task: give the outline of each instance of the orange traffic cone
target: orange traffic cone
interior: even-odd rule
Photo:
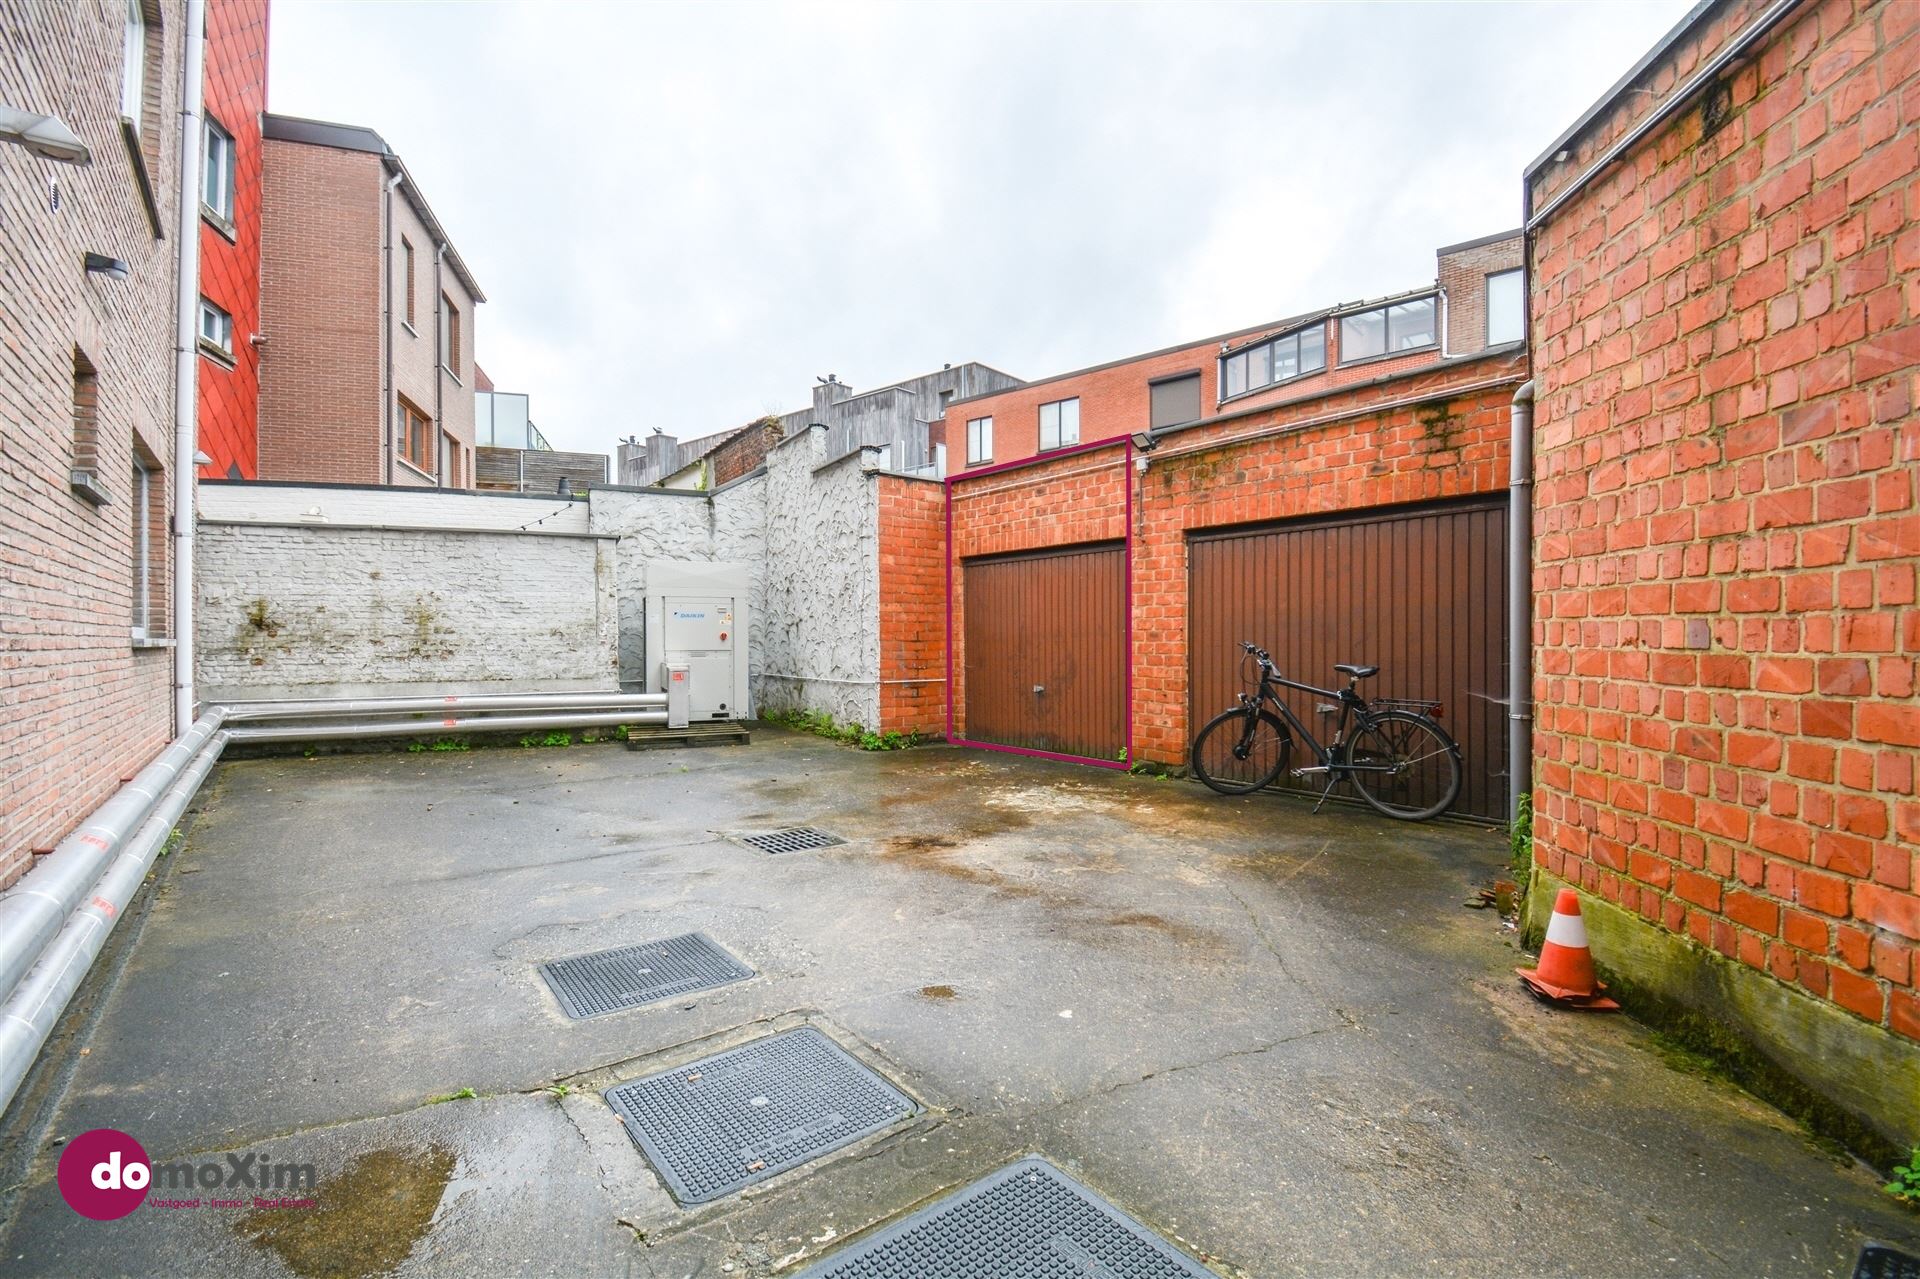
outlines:
[[[1538,997],[1574,1008],[1589,1010],[1618,1010],[1619,1004],[1601,994],[1606,987],[1597,980],[1576,891],[1563,887],[1558,895],[1536,968],[1515,969],[1523,982]]]

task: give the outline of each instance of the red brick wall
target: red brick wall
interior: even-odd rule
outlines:
[[[1656,923],[1912,1038],[1920,1038],[1913,952],[1920,939],[1920,804],[1914,800],[1920,713],[1913,682],[1920,637],[1915,370],[1919,355],[1920,4],[1813,0],[1785,22],[1723,84],[1664,124],[1541,226],[1533,247],[1532,336],[1541,355],[1536,448],[1536,860],[1549,870]],[[1742,0],[1720,11],[1633,92],[1533,188],[1535,208],[1763,6]]]
[[[1124,444],[1115,444],[1061,456],[1006,472],[957,480],[952,483],[952,610],[954,734],[965,737],[965,614],[964,563],[967,558],[1118,539],[1124,536]]]
[[[1169,764],[1182,763],[1193,731],[1188,721],[1187,534],[1200,529],[1504,491],[1508,478],[1509,405],[1513,391],[1527,375],[1524,354],[1468,362],[1168,437],[1150,457],[1135,500],[1134,593],[1134,757]]]
[[[1440,255],[1438,261],[1438,281],[1446,299],[1447,348],[1450,353],[1461,354],[1483,350],[1487,345],[1487,279],[1489,275],[1522,267],[1524,262],[1524,239],[1517,234],[1509,238]]]
[[[713,469],[715,486],[723,485],[748,474],[763,463],[770,449],[784,437],[778,418],[753,423],[709,454]]]
[[[200,227],[200,292],[232,316],[234,367],[206,355],[200,358],[198,387],[198,444],[212,461],[199,470],[204,477],[254,479],[258,474],[259,350],[247,339],[261,330],[260,289],[262,194],[261,116],[266,102],[268,0],[214,0],[206,9],[205,111],[235,138],[234,212],[231,227],[223,227],[209,215]]]
[[[880,675],[880,721],[877,730],[937,737],[944,733],[945,693],[944,681],[945,487],[937,482],[881,474],[878,484]]]
[[[380,270],[382,163],[376,155],[270,139],[264,142],[261,316],[268,343],[260,368],[259,477],[267,480],[382,483],[382,379]],[[430,322],[431,260],[420,262],[422,315]]]
[[[136,448],[165,466],[154,495],[162,531],[172,499],[175,267],[182,5],[172,0],[147,6],[158,62],[148,80],[144,145],[158,203],[157,228],[138,191],[119,120],[124,7],[0,0],[0,29],[13,33],[0,67],[0,103],[60,116],[91,148],[92,164],[77,167],[48,163],[13,145],[0,146],[0,226],[6,227],[5,303],[0,308],[0,474],[7,505],[0,523],[0,763],[0,887],[24,874],[34,851],[50,849],[158,751],[171,734],[171,651],[132,647],[133,547],[132,461]],[[76,351],[93,367],[96,409],[90,453],[108,504],[95,507],[69,490],[69,472],[79,458],[75,434]],[[89,250],[112,252],[132,268],[125,281],[83,273],[79,263]],[[158,576],[169,578],[165,536],[155,544]],[[168,603],[164,589],[155,601],[165,622]],[[59,205],[51,208],[49,183],[57,184]]]

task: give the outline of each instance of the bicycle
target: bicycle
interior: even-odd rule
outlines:
[[[1325,689],[1282,677],[1265,650],[1243,640],[1243,653],[1259,665],[1258,692],[1239,694],[1238,704],[1210,720],[1195,737],[1189,757],[1194,771],[1207,786],[1223,794],[1249,794],[1271,784],[1287,769],[1296,735],[1310,748],[1317,763],[1291,770],[1294,777],[1325,776],[1328,781],[1314,810],[1316,814],[1344,776],[1367,804],[1384,815],[1401,820],[1427,820],[1444,812],[1458,797],[1462,775],[1461,750],[1435,719],[1443,709],[1439,702],[1413,699],[1364,699],[1356,690],[1357,683],[1378,673],[1377,665],[1335,664],[1335,670],[1349,677],[1345,689]],[[1330,746],[1323,746],[1278,695],[1279,686],[1337,700],[1340,717]],[[1351,739],[1346,736],[1350,721],[1356,727]]]

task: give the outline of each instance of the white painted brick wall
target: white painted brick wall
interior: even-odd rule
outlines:
[[[389,695],[429,692],[613,689],[617,676],[613,546],[608,540],[582,536],[201,523],[197,543],[197,672],[205,699]]]

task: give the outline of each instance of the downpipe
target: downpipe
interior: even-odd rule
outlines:
[[[204,138],[203,109],[205,37],[205,0],[188,0],[185,16],[178,239],[175,353],[175,421],[171,534],[174,549],[171,630],[173,642],[174,734],[187,734],[196,719],[193,611],[195,584],[194,544],[198,463],[197,409],[200,211],[201,171]]]
[[[1517,818],[1520,797],[1530,795],[1532,787],[1531,757],[1533,716],[1531,669],[1531,519],[1533,476],[1533,379],[1529,379],[1515,391],[1510,408],[1510,472],[1507,528],[1508,536],[1508,692],[1509,820]]]

